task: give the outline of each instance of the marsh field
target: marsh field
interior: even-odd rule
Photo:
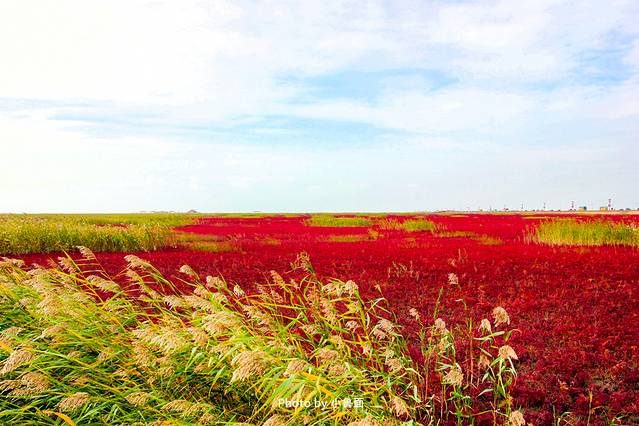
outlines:
[[[0,424],[183,424],[298,425],[535,424],[639,424],[639,213],[452,213],[436,214],[241,214],[0,215]]]

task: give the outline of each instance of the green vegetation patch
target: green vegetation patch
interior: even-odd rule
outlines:
[[[542,222],[528,234],[526,239],[530,242],[553,245],[577,245],[590,246],[613,245],[639,246],[639,225],[602,220],[590,221],[580,221],[572,219],[562,219]]]
[[[429,231],[433,232],[437,230],[436,224],[432,221],[425,219],[408,219],[403,222],[402,226],[405,231],[410,232]]]
[[[14,214],[0,215],[0,220],[44,221],[58,223],[68,223],[101,225],[142,225],[181,226],[191,224],[199,218],[207,215],[198,213],[194,214],[188,213],[128,213],[124,214]]]
[[[347,235],[332,235],[326,236],[321,238],[322,241],[331,242],[355,242],[368,241],[373,238],[368,234],[349,234]]]
[[[415,219],[407,219],[402,221],[395,219],[384,218],[376,221],[376,225],[382,230],[395,230],[408,232],[429,231],[433,232],[433,231],[437,230],[437,225],[433,221],[421,218]]]
[[[6,216],[0,219],[0,255],[15,254],[44,253],[74,249],[77,246],[85,246],[96,252],[149,251],[174,245],[174,239],[169,228],[165,226],[141,224],[121,225],[101,225],[87,223],[73,219],[68,220],[56,219],[38,219],[18,216],[10,217]]]
[[[238,242],[234,241],[203,241],[199,242],[193,242],[182,245],[185,248],[193,250],[211,252],[241,252],[241,246]]]
[[[345,217],[330,215],[323,215],[314,215],[305,221],[306,225],[310,226],[325,227],[367,227],[373,225],[371,219],[364,217]]]

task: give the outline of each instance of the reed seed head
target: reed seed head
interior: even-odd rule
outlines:
[[[320,334],[319,328],[314,324],[305,324],[300,326],[301,329],[310,337],[314,335]]]
[[[63,412],[72,412],[84,406],[88,402],[90,398],[88,393],[84,392],[77,392],[61,400],[57,405],[58,409]]]
[[[501,324],[510,324],[510,318],[507,312],[503,307],[499,306],[495,308],[494,308],[492,312],[494,320],[495,325],[497,326]]]
[[[356,321],[352,320],[350,320],[346,322],[345,327],[352,332],[356,330],[359,326],[359,325]]]
[[[164,303],[168,305],[169,307],[173,309],[178,308],[182,308],[187,306],[187,304],[183,298],[179,296],[173,295],[167,295],[169,296],[164,296],[163,299]]]
[[[206,279],[206,286],[210,289],[221,289],[225,287],[225,283],[224,282],[221,278],[217,277],[207,276]]]
[[[0,377],[11,372],[18,368],[20,366],[33,360],[37,356],[28,348],[20,348],[11,352],[8,358],[4,361],[2,369],[0,369]]]
[[[508,345],[504,345],[499,348],[499,357],[500,357],[505,360],[513,359],[517,360],[518,358],[517,354],[516,353],[512,347]]]
[[[187,305],[192,308],[199,309],[209,312],[213,312],[214,308],[209,301],[199,296],[193,295],[185,295],[181,297]]]
[[[393,333],[395,329],[395,325],[386,319],[381,319],[379,322],[379,327],[387,333]]]
[[[447,373],[444,377],[444,381],[449,384],[456,386],[462,386],[464,377],[461,368],[457,365],[456,365],[449,369]]]
[[[385,361],[385,365],[389,368],[390,372],[394,373],[402,369],[402,363],[399,359],[395,358],[389,358]]]
[[[520,411],[516,410],[510,413],[509,420],[509,425],[512,426],[524,426],[526,423],[523,415]]]
[[[297,374],[303,371],[304,371],[308,364],[304,361],[300,359],[294,359],[289,362],[289,363],[284,373],[285,376],[289,377]]]
[[[242,297],[246,295],[245,293],[239,285],[234,285],[233,289],[233,293],[234,293],[236,297]]]
[[[254,375],[260,375],[265,371],[266,367],[265,359],[266,355],[263,351],[257,350],[253,350],[251,351],[246,351],[239,354],[232,359],[231,364],[236,367],[232,375],[231,382],[232,383],[236,381],[243,381]]]
[[[126,396],[125,398],[129,403],[138,407],[141,407],[147,404],[147,403],[150,398],[150,394],[149,394],[145,392],[135,392]]]
[[[199,279],[199,276],[189,265],[185,264],[180,267],[179,272],[183,273],[183,274],[191,276],[191,277]]]
[[[322,348],[316,353],[316,357],[320,362],[322,364],[330,362],[338,358],[338,352],[332,349],[326,348]]]
[[[186,400],[182,399],[178,399],[169,402],[162,406],[162,411],[175,412],[180,413],[184,413],[191,408],[192,403]]]
[[[408,416],[409,413],[407,404],[398,396],[395,396],[392,401],[391,403],[393,411],[397,417],[401,417]]]
[[[409,314],[415,321],[420,322],[421,320],[420,314],[418,312],[415,308],[410,308],[409,310]]]
[[[338,377],[346,375],[348,372],[348,368],[346,364],[344,363],[336,363],[338,364],[333,364],[329,366],[328,370],[327,370],[329,377]]]
[[[202,328],[212,335],[222,334],[237,327],[241,324],[238,318],[233,313],[224,311],[221,311],[205,316],[202,321]]]
[[[378,339],[380,340],[384,340],[387,339],[388,335],[382,330],[379,328],[374,328],[372,332],[372,335]]]
[[[490,321],[487,319],[485,318],[481,320],[481,322],[479,328],[480,331],[483,330],[490,334],[491,332],[492,334],[492,327]]]
[[[279,273],[273,270],[271,270],[270,273],[273,283],[280,287],[286,287],[286,283]]]
[[[448,281],[451,286],[458,286],[459,284],[458,276],[454,273],[449,273],[448,276]]]
[[[101,290],[106,291],[113,292],[117,292],[120,290],[120,286],[112,280],[108,280],[98,276],[94,275],[87,276],[87,281],[93,284]]]
[[[435,331],[439,334],[444,334],[447,332],[446,325],[445,321],[440,318],[437,318],[434,323],[435,329]]]
[[[478,361],[480,368],[485,369],[487,369],[490,365],[490,361],[488,357],[485,354],[481,353],[479,357],[479,361]]]
[[[78,249],[82,255],[86,260],[97,260],[96,256],[95,255],[92,250],[84,246],[77,246]]]
[[[49,381],[47,377],[43,374],[35,372],[28,372],[23,375],[20,379],[21,384],[28,388],[32,389],[37,392],[41,392],[49,388]]]
[[[124,258],[128,263],[130,267],[135,268],[145,269],[151,266],[149,263],[143,260],[137,256],[133,255],[129,254],[131,255],[126,255]]]
[[[353,296],[359,292],[359,288],[357,284],[353,281],[349,280],[344,283],[343,289],[348,295],[352,297]]]

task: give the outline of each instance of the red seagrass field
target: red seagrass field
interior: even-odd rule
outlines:
[[[266,0],[0,1],[0,425],[245,426],[639,426],[639,0],[590,1],[568,0]]]
[[[320,280],[334,277],[356,281],[364,298],[385,297],[409,341],[417,345],[419,330],[408,311],[413,308],[424,318],[440,317],[450,327],[465,327],[467,318],[489,318],[494,307],[501,306],[508,312],[513,330],[509,343],[518,355],[517,374],[512,389],[512,396],[530,424],[568,423],[607,423],[616,417],[622,425],[639,422],[639,249],[630,245],[559,245],[540,242],[531,237],[538,224],[549,221],[606,222],[629,225],[639,222],[638,214],[535,213],[473,213],[377,215],[330,215],[337,222],[315,223],[312,215],[202,215],[189,224],[172,228],[180,243],[177,247],[135,254],[157,267],[167,277],[180,278],[179,268],[186,263],[201,275],[221,276],[229,282],[256,286],[270,279],[270,270],[278,271],[286,280],[297,275],[290,265],[300,253],[306,252]],[[98,259],[110,274],[117,274],[127,266],[122,252],[96,253]],[[59,253],[22,255],[25,262],[45,264],[48,258],[56,260]],[[428,220],[435,224],[432,229],[411,229],[400,224],[416,220]],[[411,356],[419,362],[419,352],[411,347]],[[189,292],[188,285],[180,291]]]

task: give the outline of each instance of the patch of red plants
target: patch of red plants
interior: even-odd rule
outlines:
[[[615,415],[625,416],[623,422],[639,422],[639,249],[627,247],[554,247],[525,243],[525,230],[540,220],[513,214],[464,214],[427,216],[453,237],[424,232],[407,232],[396,230],[380,230],[377,239],[349,242],[330,242],[326,237],[332,235],[368,234],[368,228],[331,228],[306,226],[307,216],[294,217],[232,218],[217,217],[202,219],[196,224],[179,228],[182,232],[212,235],[238,241],[241,251],[215,253],[184,250],[170,250],[138,254],[168,275],[175,275],[182,264],[188,264],[203,275],[223,275],[227,280],[249,285],[270,279],[269,270],[287,271],[298,252],[307,251],[319,276],[355,280],[367,297],[378,297],[380,291],[389,301],[406,333],[417,336],[416,326],[408,314],[409,307],[415,307],[423,317],[431,317],[439,291],[444,288],[439,314],[449,324],[465,325],[466,318],[488,317],[494,306],[502,306],[509,312],[515,332],[510,342],[519,356],[517,381],[514,386],[515,404],[523,406],[527,420],[535,424],[550,424],[556,416],[569,411],[583,420],[591,414],[591,422],[608,422]],[[118,252],[97,255],[109,272],[116,273],[124,268],[123,255]],[[486,245],[472,237],[452,233],[461,231],[498,238],[502,243]],[[23,257],[28,262],[41,262],[52,255],[33,255]],[[455,273],[459,279],[459,287],[448,285],[448,273]],[[613,220],[639,221],[639,216],[609,216]],[[464,300],[470,312],[465,312],[460,299]]]

